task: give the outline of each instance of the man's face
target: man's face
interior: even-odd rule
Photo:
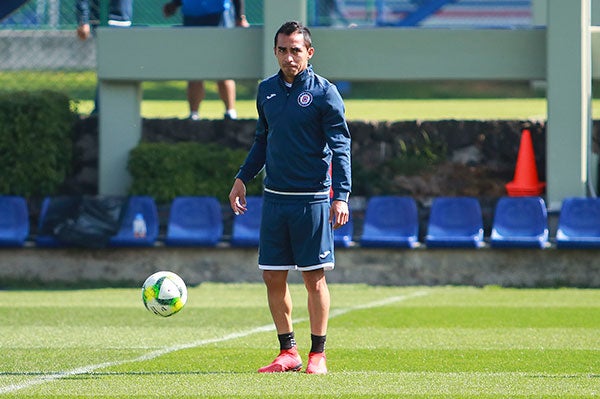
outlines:
[[[307,48],[305,44],[303,33],[294,33],[291,35],[278,34],[277,39],[277,44],[274,50],[275,56],[277,57],[280,68],[284,76],[285,81],[292,83],[297,75],[306,69],[308,65],[308,63],[314,52],[314,47]]]

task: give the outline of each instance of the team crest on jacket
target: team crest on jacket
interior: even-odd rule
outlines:
[[[311,93],[309,92],[303,92],[301,93],[300,93],[297,100],[299,105],[303,107],[307,107],[308,106],[312,103],[313,97]]]

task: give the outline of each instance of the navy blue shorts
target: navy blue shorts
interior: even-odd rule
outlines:
[[[259,268],[263,270],[299,270],[306,271],[319,269],[330,270],[334,268],[334,246],[332,226],[329,222],[330,201],[328,197],[316,199],[310,196],[280,195],[265,192],[263,198],[259,250]]]

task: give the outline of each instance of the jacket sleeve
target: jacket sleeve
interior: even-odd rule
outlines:
[[[323,129],[325,133],[328,146],[332,152],[332,178],[333,200],[339,200],[348,201],[351,190],[351,137],[345,117],[345,110],[342,98],[334,84],[328,87],[326,94],[326,107],[323,119]]]
[[[245,13],[245,1],[243,0],[233,0],[234,10],[236,21],[239,21]]]
[[[87,24],[89,24],[90,18],[90,8],[89,1],[87,0],[77,0],[76,5],[76,11],[77,21],[79,26]]]
[[[257,104],[258,118],[256,126],[255,136],[253,144],[244,162],[236,176],[245,183],[253,179],[263,168],[265,165],[268,127],[262,108],[257,99]]]

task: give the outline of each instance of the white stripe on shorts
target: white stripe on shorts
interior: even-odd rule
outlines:
[[[321,195],[329,195],[330,190],[319,192],[286,192],[278,191],[266,188],[264,188],[264,191],[267,192],[280,195],[292,196]]]
[[[284,271],[292,270],[307,271],[322,269],[329,271],[334,269],[334,262],[328,262],[326,263],[318,264],[310,266],[303,267],[299,267],[296,265],[263,265],[259,264],[258,266],[260,270]]]

